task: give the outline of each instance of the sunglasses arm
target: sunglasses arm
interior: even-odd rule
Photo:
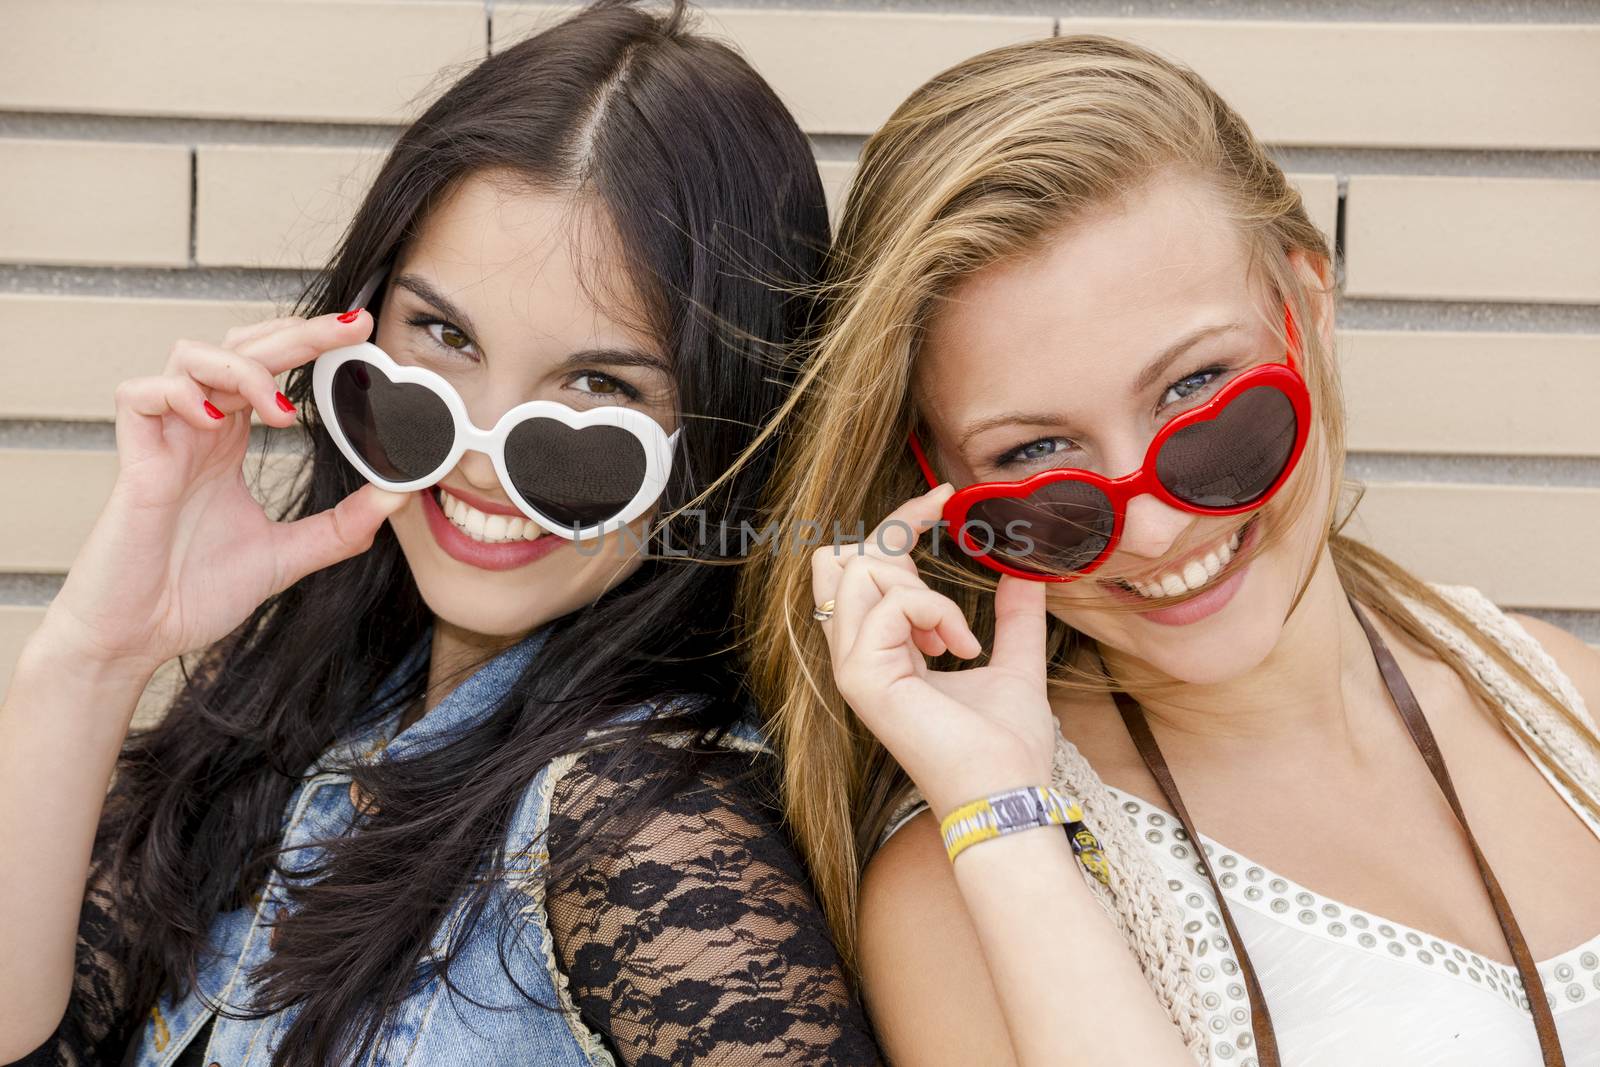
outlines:
[[[934,472],[913,430],[908,433],[908,443],[919,466],[931,489],[941,484]]]
[[[386,276],[389,266],[387,262],[377,267],[369,276],[358,293],[345,310],[350,311],[367,306]]]

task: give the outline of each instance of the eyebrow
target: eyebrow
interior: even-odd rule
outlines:
[[[1215,324],[1199,328],[1175,342],[1149,363],[1134,382],[1134,392],[1143,392],[1158,381],[1171,364],[1197,343],[1214,335],[1243,329],[1242,323],[1234,322]]]
[[[1196,344],[1210,337],[1244,328],[1237,322],[1211,324],[1195,330],[1176,341],[1151,360],[1136,378],[1133,388],[1134,393],[1143,392],[1155,384],[1175,361]],[[1015,424],[1021,426],[1049,426],[1061,424],[1063,420],[1055,413],[1006,412],[980,420],[968,428],[959,439],[958,448],[964,448],[973,437],[996,427]]]
[[[602,348],[581,350],[564,358],[557,369],[563,370],[596,365],[616,367],[635,367],[657,371],[670,377],[672,370],[670,363],[659,355],[636,349]]]
[[[424,278],[414,274],[407,273],[396,276],[393,283],[396,287],[405,289],[432,305],[457,326],[462,328],[471,336],[478,337],[478,332],[473,325],[469,315]]]
[[[579,366],[598,365],[617,367],[637,367],[656,370],[664,374],[671,375],[671,364],[657,354],[630,348],[601,348],[581,350],[566,357],[557,369],[571,369]],[[477,337],[478,333],[466,312],[445,296],[429,282],[420,276],[407,273],[396,277],[393,285],[407,290],[427,302],[471,336]]]

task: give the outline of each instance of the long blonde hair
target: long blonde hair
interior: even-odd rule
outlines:
[[[832,684],[824,636],[812,620],[810,553],[796,550],[796,530],[819,523],[826,529],[872,526],[897,504],[925,489],[904,442],[913,419],[910,389],[918,337],[937,299],[963,278],[999,260],[1027,254],[1084,212],[1127,194],[1164,171],[1192,174],[1212,190],[1247,242],[1251,262],[1289,302],[1297,323],[1307,323],[1311,301],[1287,254],[1298,249],[1323,265],[1332,261],[1325,237],[1309,219],[1300,195],[1234,111],[1196,73],[1131,43],[1098,34],[1040,39],[991,50],[952,67],[916,90],[866,144],[840,221],[820,324],[799,389],[784,414],[780,468],[769,490],[770,520],[783,532],[743,576],[740,611],[750,630],[750,677],[783,760],[785,810],[845,960],[855,970],[857,885],[863,866],[909,780],[842,700]],[[1341,507],[1344,415],[1334,355],[1316,330],[1303,329],[1303,371],[1312,393],[1322,460],[1332,471],[1326,538],[1343,588],[1451,666],[1516,737],[1532,740],[1458,654],[1439,639],[1404,601],[1418,602],[1464,630],[1511,676],[1554,707],[1590,744],[1600,747],[1593,730],[1454,605],[1383,555],[1338,533],[1353,506]],[[960,600],[987,648],[993,631],[981,582],[925,568],[929,582]],[[1061,664],[1074,644],[1075,633],[1051,619],[1052,662]],[[1600,807],[1559,766],[1551,769],[1600,816]]]

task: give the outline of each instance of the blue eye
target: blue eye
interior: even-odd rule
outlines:
[[[1223,372],[1223,368],[1213,367],[1193,373],[1172,384],[1162,396],[1160,405],[1165,406],[1188,398],[1199,392],[1216,380]]]
[[[1067,438],[1056,437],[1039,439],[1002,454],[994,460],[996,467],[1002,467],[1010,464],[1036,462],[1066,450],[1072,444]]]

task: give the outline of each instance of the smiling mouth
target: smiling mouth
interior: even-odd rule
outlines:
[[[1122,578],[1112,579],[1112,584],[1150,600],[1181,596],[1204,589],[1226,572],[1233,561],[1240,545],[1259,516],[1259,512],[1233,531],[1231,535],[1202,555],[1189,559],[1183,566],[1174,568],[1144,582],[1135,582]]]
[[[490,515],[472,507],[437,485],[430,489],[448,521],[472,540],[488,544],[499,544],[537,540],[548,533],[529,519],[517,516]]]

